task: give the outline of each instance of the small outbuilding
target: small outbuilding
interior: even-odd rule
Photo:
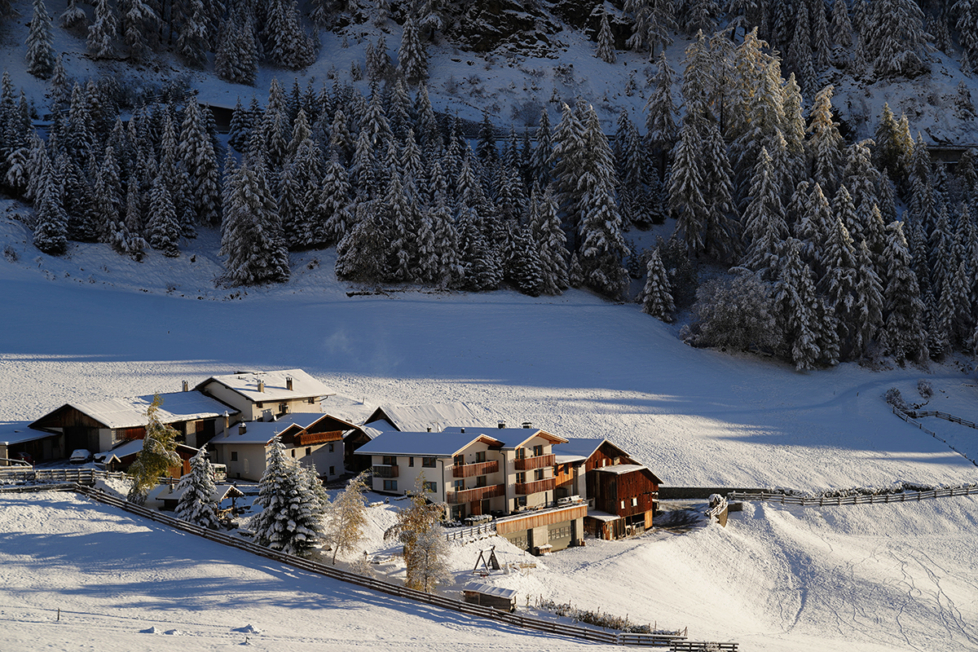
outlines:
[[[481,583],[469,583],[464,586],[462,591],[464,602],[493,608],[499,610],[510,612],[516,612],[516,599],[517,591]]]

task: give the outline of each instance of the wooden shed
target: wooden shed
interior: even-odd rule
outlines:
[[[516,612],[516,590],[479,583],[468,583],[463,588],[463,600],[467,603],[490,607],[494,609],[510,612]]]

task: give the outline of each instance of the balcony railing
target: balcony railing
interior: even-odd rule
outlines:
[[[556,480],[552,478],[526,483],[516,483],[516,495],[528,495],[540,492],[554,490],[556,485]]]
[[[472,477],[499,472],[499,464],[497,460],[490,461],[460,465],[455,465],[452,467],[453,477],[458,478]]]
[[[480,487],[448,493],[448,502],[451,504],[458,504],[472,502],[505,495],[505,486],[501,484]]]
[[[385,478],[395,478],[399,477],[399,467],[395,465],[372,466],[372,473],[374,477]]]
[[[547,467],[552,467],[555,463],[555,455],[553,454],[539,456],[515,460],[515,469],[518,471],[524,471]]]

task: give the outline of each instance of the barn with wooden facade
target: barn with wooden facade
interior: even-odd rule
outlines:
[[[33,429],[64,436],[63,450],[67,454],[76,449],[86,449],[94,453],[109,451],[128,441],[142,439],[145,435],[148,421],[147,412],[155,397],[148,395],[131,398],[117,398],[95,401],[68,403],[45,415],[29,425]],[[161,422],[177,429],[179,441],[193,448],[198,448],[211,439],[217,430],[222,429],[225,415],[235,411],[220,402],[196,392],[185,391],[157,395],[163,400],[158,413]]]
[[[652,527],[652,521],[657,509],[660,480],[645,466],[639,463],[621,448],[604,439],[569,439],[559,450],[556,460],[555,475],[558,479],[558,491],[566,495],[581,495],[582,491],[592,505],[585,520],[587,532],[603,539],[615,539],[643,533]]]

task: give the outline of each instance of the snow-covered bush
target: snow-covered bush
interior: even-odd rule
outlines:
[[[927,380],[922,379],[918,381],[917,386],[918,393],[925,399],[930,399],[933,395],[933,389],[931,385]]]
[[[693,307],[694,315],[694,339],[696,344],[738,350],[752,350],[756,349],[777,350],[782,345],[782,333],[775,317],[771,284],[762,280],[759,275],[743,270],[738,270],[735,276],[716,279],[707,282],[696,292],[697,300]]]
[[[908,407],[902,396],[898,388],[889,388],[885,394],[885,399],[888,404],[902,411],[906,411]]]

